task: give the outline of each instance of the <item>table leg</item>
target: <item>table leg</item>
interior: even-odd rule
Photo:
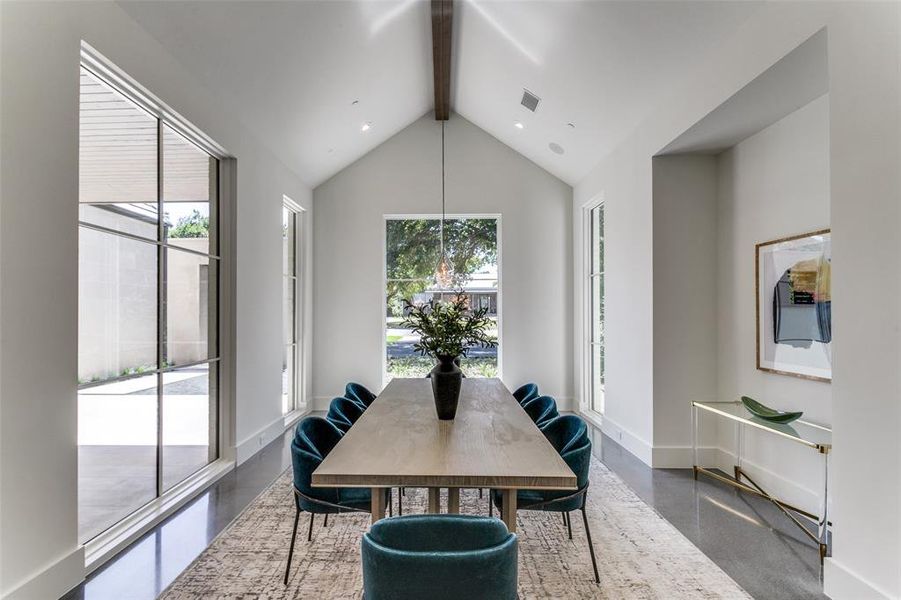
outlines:
[[[697,480],[698,476],[698,468],[700,464],[698,460],[699,429],[698,425],[698,408],[692,403],[691,409],[692,441],[693,463],[693,469],[694,479]]]
[[[460,488],[448,488],[448,503],[447,510],[448,514],[459,514],[460,510]]]
[[[822,495],[820,505],[820,518],[818,530],[818,536],[820,548],[820,557],[822,562],[826,556],[828,551],[828,526],[829,522],[828,517],[828,493],[829,489],[828,484],[829,480],[828,475],[828,468],[829,454],[824,452],[823,457],[824,462],[823,467],[823,482]]]
[[[384,517],[386,508],[385,496],[383,488],[371,488],[371,523],[373,524]]]
[[[440,488],[430,487],[428,490],[428,512],[432,514],[440,514]]]
[[[509,531],[512,533],[516,532],[517,498],[517,490],[506,489],[502,491],[502,517]]]

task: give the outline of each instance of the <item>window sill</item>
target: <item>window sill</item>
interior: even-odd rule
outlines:
[[[584,409],[580,407],[579,414],[585,421],[600,431],[603,431],[603,415],[590,409]]]
[[[177,485],[162,496],[144,506],[96,537],[84,544],[85,556],[85,575],[89,574],[101,566],[162,521],[170,516],[198,495],[205,489],[234,469],[235,465],[234,461],[220,458]]]
[[[294,426],[302,417],[306,416],[310,412],[306,405],[303,405],[303,407],[294,410],[284,415],[284,425],[285,429],[287,429]]]

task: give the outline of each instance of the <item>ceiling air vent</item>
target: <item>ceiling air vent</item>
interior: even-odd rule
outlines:
[[[540,98],[524,88],[521,104],[530,111],[535,112],[540,101]]]

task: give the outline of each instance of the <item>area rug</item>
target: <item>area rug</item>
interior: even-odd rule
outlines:
[[[602,583],[595,584],[581,514],[572,512],[573,540],[569,539],[560,514],[521,511],[518,518],[519,552],[519,594],[522,599],[545,598],[662,599],[727,599],[750,598],[737,584],[659,514],[635,495],[620,479],[596,459],[592,458],[587,510]],[[174,582],[162,595],[165,600],[226,599],[361,599],[363,582],[360,564],[360,541],[369,524],[369,514],[331,515],[325,528],[322,515],[316,518],[311,543],[306,540],[309,515],[302,513],[288,586],[282,584],[294,514],[290,474],[288,470],[250,504]],[[461,491],[461,513],[487,514],[487,497],[480,500],[477,489]],[[408,489],[404,501],[404,514],[423,512],[426,505],[426,491]]]

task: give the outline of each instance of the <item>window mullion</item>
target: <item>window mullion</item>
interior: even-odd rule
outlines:
[[[162,246],[165,239],[165,222],[163,208],[164,204],[163,191],[163,125],[161,119],[157,119],[157,170],[158,248],[157,273],[158,279],[157,318],[157,370],[162,369],[166,360],[165,349],[166,307],[166,271],[165,267],[166,255],[166,249]],[[156,460],[156,496],[161,497],[163,489],[163,372],[157,371],[157,437]]]

